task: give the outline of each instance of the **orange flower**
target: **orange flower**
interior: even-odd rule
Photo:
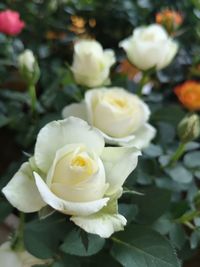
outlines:
[[[190,80],[192,81],[187,81],[184,83],[176,87],[175,87],[174,91],[178,98],[181,103],[187,108],[192,111],[199,110],[200,110],[200,82],[194,81]]]
[[[181,14],[175,11],[168,9],[166,9],[156,14],[156,23],[161,24],[170,32],[172,32],[178,28],[182,23],[183,22],[183,18]]]
[[[118,70],[119,73],[127,75],[130,80],[133,79],[134,79],[135,76],[139,73],[141,72],[135,67],[131,64],[130,64],[128,60],[123,60],[120,64]]]

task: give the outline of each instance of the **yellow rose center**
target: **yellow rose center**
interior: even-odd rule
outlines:
[[[86,165],[86,161],[83,157],[79,156],[78,156],[74,158],[71,163],[71,166],[85,167]]]
[[[124,109],[128,107],[128,103],[127,103],[126,99],[120,97],[108,96],[107,98],[106,96],[106,101],[113,106],[118,109]]]
[[[73,152],[66,155],[59,160],[56,165],[54,173],[53,182],[57,183],[68,184],[74,184],[79,183],[87,179],[98,171],[98,165],[96,161],[91,156],[91,155],[84,151],[74,151],[74,154]]]
[[[90,157],[83,155],[79,154],[74,157],[73,157],[71,161],[70,166],[73,171],[77,171],[80,172],[80,171],[85,173],[89,176],[93,174],[94,170],[94,162]]]

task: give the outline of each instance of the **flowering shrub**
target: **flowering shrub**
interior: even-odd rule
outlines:
[[[155,1],[109,0],[105,3],[93,0],[43,1],[4,1],[0,6],[0,116],[1,137],[0,218],[1,224],[8,227],[8,222],[12,221],[12,226],[7,237],[0,240],[0,265],[26,267],[42,266],[47,267],[83,266],[170,267],[189,266],[188,262],[198,251],[200,243],[199,181],[200,177],[200,144],[199,91],[200,63],[199,2],[192,0],[175,2],[170,4]]]

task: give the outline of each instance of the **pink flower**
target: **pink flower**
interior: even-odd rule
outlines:
[[[19,13],[11,10],[8,10],[0,12],[0,32],[9,35],[13,36],[19,34],[25,26],[25,23],[21,20],[20,19]]]

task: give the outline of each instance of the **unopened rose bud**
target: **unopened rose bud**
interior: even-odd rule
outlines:
[[[21,74],[26,81],[30,84],[36,84],[39,78],[40,74],[40,70],[36,59],[32,51],[27,49],[23,53],[19,55],[18,59],[18,63],[20,71]]]
[[[164,10],[156,14],[156,23],[160,24],[166,28],[169,33],[172,33],[178,29],[183,22],[183,18],[181,14],[180,13],[173,10],[167,9]]]
[[[200,119],[198,115],[197,114],[194,114],[187,116],[179,123],[178,128],[178,134],[181,141],[181,142],[186,143],[191,141],[199,137],[200,133]]]

